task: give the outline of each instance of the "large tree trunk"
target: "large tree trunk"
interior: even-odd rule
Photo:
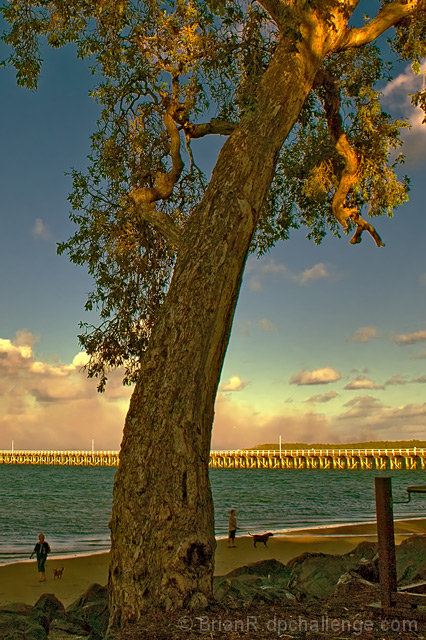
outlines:
[[[111,524],[112,544],[109,585],[111,624],[121,626],[140,617],[148,608],[158,607],[163,609],[204,606],[211,597],[215,549],[213,507],[208,475],[210,443],[216,393],[248,250],[263,202],[270,185],[278,153],[294,123],[311,88],[325,51],[296,52],[281,41],[258,89],[259,102],[253,114],[245,119],[223,146],[206,195],[185,226],[185,243],[179,254],[161,317],[152,334],[150,345],[143,357],[141,374],[134,391],[127,416],[115,484]]]

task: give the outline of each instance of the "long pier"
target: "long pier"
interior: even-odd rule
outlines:
[[[303,469],[346,470],[426,470],[426,449],[413,448],[409,449],[333,449],[275,450],[212,450],[210,454],[209,467],[217,469],[270,469],[293,470]],[[0,454],[0,464],[45,465],[100,466],[117,466],[119,461],[119,451],[80,451],[76,450],[56,451],[2,450]]]

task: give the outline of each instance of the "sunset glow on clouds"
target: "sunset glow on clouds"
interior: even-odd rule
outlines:
[[[227,392],[234,391],[239,391],[243,389],[247,386],[248,382],[242,379],[238,376],[232,376],[227,382],[223,384],[219,387],[219,391]]]
[[[307,403],[322,403],[329,402],[338,396],[338,392],[332,390],[324,394],[319,394],[312,396],[305,401]]]
[[[259,396],[250,389],[249,381],[236,373],[221,383],[216,401],[212,448],[238,448],[277,441],[281,434],[284,442],[346,442],[367,439],[382,439],[421,438],[426,418],[426,402],[409,402],[396,405],[372,395],[351,395],[351,391],[367,391],[383,390],[389,385],[426,384],[426,377],[409,378],[396,374],[381,385],[364,376],[360,375],[345,383],[347,376],[330,366],[297,373],[291,376],[291,384],[301,388],[329,384],[334,386],[328,392],[309,395],[299,403],[282,400],[281,404],[269,409],[259,407]],[[111,372],[105,395],[97,393],[95,380],[88,379],[83,368],[88,359],[86,354],[78,352],[69,363],[41,361],[34,356],[34,336],[26,331],[18,333],[14,340],[0,338],[0,448],[9,448],[13,439],[16,449],[89,449],[93,438],[97,449],[114,450],[119,448],[123,425],[132,389],[122,386],[120,371]],[[290,383],[283,380],[283,388]]]
[[[407,162],[403,171],[410,175],[410,201],[396,211],[393,220],[378,216],[373,221],[386,246],[378,249],[366,234],[361,245],[351,246],[345,233],[339,238],[330,233],[319,246],[306,239],[307,229],[291,230],[289,241],[281,242],[258,260],[254,255],[248,258],[223,369],[216,403],[212,445],[216,448],[254,446],[263,442],[277,443],[280,434],[284,441],[341,443],[372,439],[426,439],[426,276],[424,204],[426,200],[426,129],[407,95],[421,88],[422,78],[403,68],[400,75],[383,90],[386,110],[409,121],[414,127],[403,132]],[[0,78],[2,93],[7,99],[0,101],[1,121],[9,123],[2,133],[0,214],[5,224],[0,239],[0,448],[10,448],[12,439],[16,448],[90,448],[92,438],[99,449],[119,449],[131,388],[122,386],[120,371],[111,372],[105,394],[96,393],[97,381],[88,379],[83,368],[87,355],[78,352],[79,321],[96,323],[100,319],[84,312],[84,304],[94,284],[84,269],[70,264],[67,256],[56,256],[55,243],[69,238],[77,229],[68,221],[70,180],[65,174],[71,166],[84,169],[94,127],[99,115],[98,106],[88,98],[93,79],[89,69],[76,65],[73,56],[64,49],[59,63],[56,52],[46,52],[46,67],[36,93],[17,88],[14,74],[3,68]],[[194,160],[209,174],[219,147],[213,138],[194,146]]]
[[[272,413],[260,412],[251,404],[237,405],[227,398],[219,396],[216,402],[215,415],[212,443],[212,447],[222,449],[248,447],[263,443],[278,443],[278,435],[283,434],[287,442],[297,442],[312,441],[312,433],[319,440],[327,442],[336,437],[329,425],[327,420],[324,416],[310,412],[284,411],[280,413]]]
[[[394,335],[393,340],[397,343],[401,345],[409,345],[414,344],[420,342],[426,342],[426,329],[421,331],[417,331],[409,334],[398,334]]]
[[[342,443],[373,440],[396,440],[425,439],[426,402],[393,407],[372,396],[357,396],[347,401],[341,410],[331,414],[316,410],[305,411],[301,409],[285,407],[280,411],[273,413],[260,412],[255,406],[249,404],[237,405],[230,399],[219,396],[216,403],[216,407],[212,446],[219,449],[249,447],[264,443],[277,443],[281,434],[284,442],[317,443]],[[338,395],[330,394],[330,396],[319,396],[315,402],[327,402]]]
[[[367,378],[359,376],[347,384],[344,388],[348,390],[369,389],[384,389],[384,385],[378,385],[373,381]]]
[[[426,128],[423,123],[425,115],[423,111],[418,107],[413,106],[410,96],[424,88],[424,77],[426,73],[426,61],[424,61],[419,74],[414,73],[410,65],[390,83],[384,88],[383,93],[385,104],[393,109],[397,109],[407,120],[411,127],[402,131],[402,137],[405,143],[404,151],[407,157],[407,162],[411,164],[421,159],[424,160],[424,151],[426,144]]]
[[[309,371],[303,371],[294,375],[290,378],[290,384],[304,385],[327,384],[335,381],[341,379],[341,373],[330,367],[326,367],[322,368]]]
[[[88,379],[82,367],[87,361],[87,355],[79,352],[70,363],[49,363],[34,359],[32,335],[27,333],[29,344],[22,344],[22,335],[13,341],[6,339],[0,339],[0,428],[2,448],[9,448],[13,439],[16,448],[47,449],[66,448],[90,448],[92,438],[102,449],[116,449],[120,441],[126,407],[130,392],[129,388],[122,387],[119,372],[114,372],[110,379],[108,392],[104,395],[96,393],[96,381]]]
[[[217,401],[212,446],[220,449],[245,447],[251,447],[264,443],[277,443],[281,434],[284,442],[297,443],[339,443],[374,440],[397,440],[424,439],[424,428],[426,417],[426,403],[412,404],[396,407],[390,406],[371,396],[358,396],[347,401],[341,412],[331,415],[318,411],[305,411],[287,408],[273,414],[262,413],[249,404],[241,406],[233,404],[231,400],[220,396]]]

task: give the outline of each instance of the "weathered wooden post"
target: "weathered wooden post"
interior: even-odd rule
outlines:
[[[375,477],[376,514],[377,524],[378,545],[379,559],[379,570],[381,601],[381,607],[385,612],[389,612],[396,600],[395,596],[397,588],[396,565],[394,531],[392,498],[391,477]]]

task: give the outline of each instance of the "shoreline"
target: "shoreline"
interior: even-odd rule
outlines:
[[[267,547],[258,543],[255,549],[252,539],[249,535],[237,536],[235,548],[227,548],[226,538],[217,538],[217,544],[215,560],[215,576],[223,575],[239,567],[262,560],[275,559],[285,564],[291,559],[305,552],[342,555],[350,552],[363,541],[376,541],[375,522],[333,525],[281,531],[269,539]],[[85,555],[49,556],[46,566],[47,582],[39,583],[35,560],[24,560],[0,566],[0,607],[15,602],[22,602],[33,605],[43,593],[54,593],[64,605],[68,606],[83,594],[88,587],[95,582],[105,585],[108,579],[109,551],[99,551]],[[395,539],[396,545],[411,535],[426,534],[426,518],[395,520]],[[64,567],[63,578],[53,580],[53,569]]]
[[[376,521],[370,520],[366,521],[348,522],[335,524],[317,525],[311,526],[272,530],[275,538],[283,538],[285,539],[294,537],[301,538],[312,538],[316,537],[321,538],[332,538],[347,537],[350,532],[350,537],[376,537]],[[394,526],[395,534],[410,535],[416,535],[420,533],[426,533],[426,517],[418,517],[414,518],[408,518],[394,519]],[[109,549],[106,548],[94,551],[71,552],[60,554],[49,554],[49,561],[59,562],[63,560],[75,559],[107,554],[109,553]],[[4,567],[13,565],[24,564],[33,564],[35,559],[23,558],[19,558],[3,563],[0,562],[0,570]],[[227,535],[218,535],[215,540],[218,542],[227,540]],[[238,538],[246,538],[250,536],[247,531],[242,531]],[[410,528],[415,530],[410,532]],[[256,530],[252,533],[258,533]]]

